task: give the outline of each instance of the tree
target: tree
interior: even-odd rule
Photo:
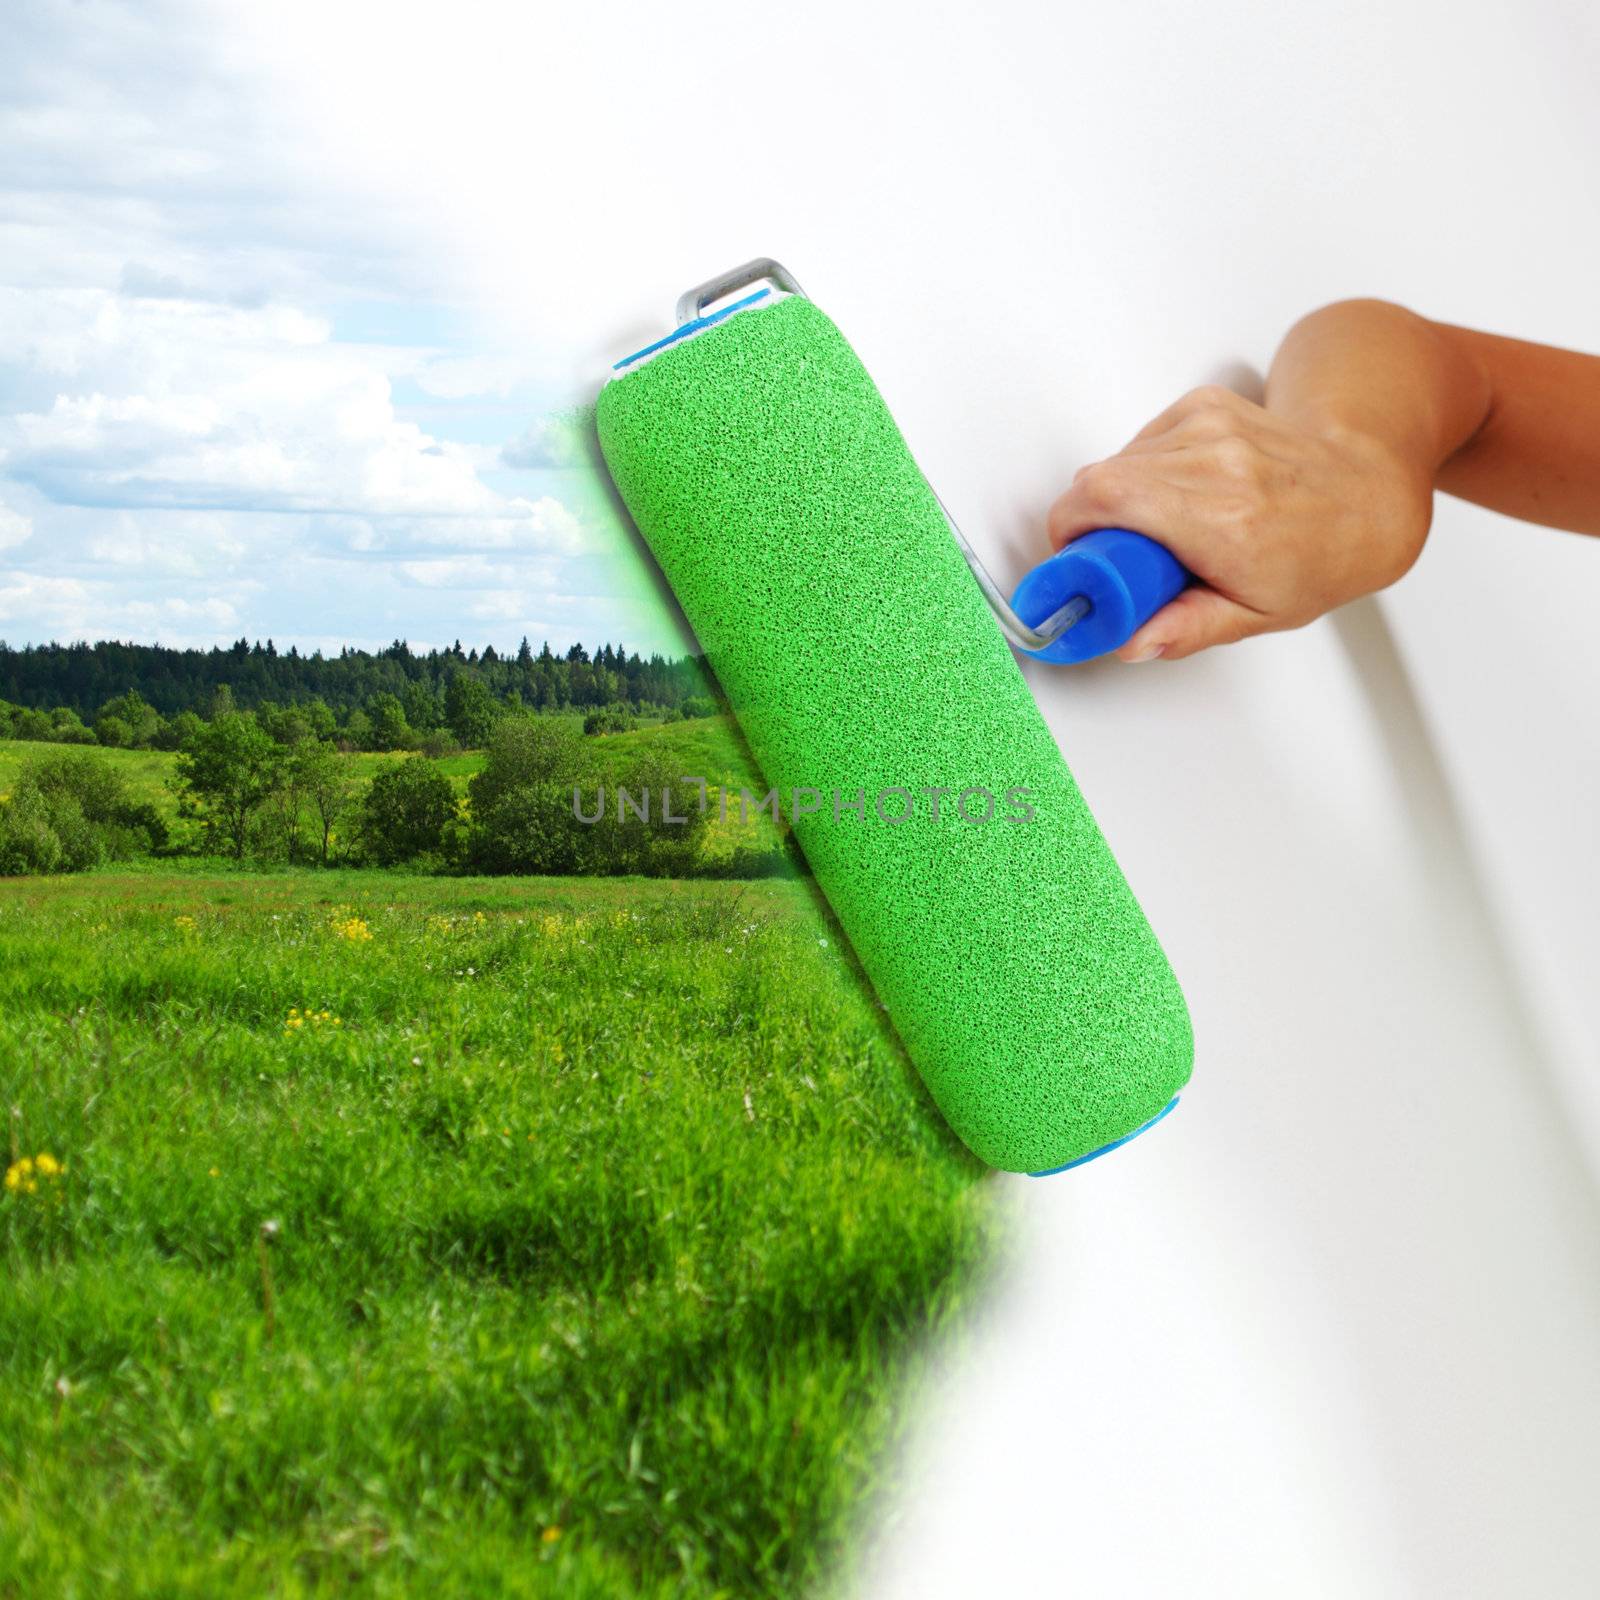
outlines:
[[[474,673],[458,671],[450,677],[445,694],[445,719],[458,741],[466,749],[481,749],[487,745],[497,719],[497,709],[487,685]]]
[[[434,732],[441,726],[442,718],[438,697],[430,685],[421,681],[413,681],[407,686],[403,699],[405,720],[416,733],[424,735]]]
[[[188,710],[178,712],[168,725],[163,748],[174,750],[180,750],[204,728],[204,722],[195,712]]]
[[[312,737],[324,741],[331,740],[337,729],[337,720],[333,711],[320,696],[314,696],[300,707],[308,721]]]
[[[293,746],[312,735],[313,731],[310,719],[303,707],[293,705],[284,707],[262,705],[257,712],[257,718],[263,728],[276,743],[285,746]]]
[[[390,866],[443,848],[445,831],[456,815],[455,790],[441,770],[425,757],[411,756],[387,767],[373,779],[362,802],[362,829],[367,851],[381,865]]]
[[[402,702],[394,694],[382,693],[372,697],[367,704],[367,712],[371,725],[371,747],[382,752],[409,749],[415,741]]]
[[[497,726],[487,749],[483,767],[468,785],[474,815],[498,803],[508,792],[542,784],[568,785],[577,779],[584,753],[581,738],[566,719],[527,717],[507,718]]]
[[[313,736],[325,738],[376,694],[389,692],[401,698],[409,725],[418,735],[433,731],[442,714],[443,691],[452,673],[466,671],[480,678],[495,703],[517,700],[543,709],[623,703],[673,708],[690,695],[719,694],[703,661],[692,657],[641,656],[609,641],[590,652],[581,645],[556,653],[546,640],[536,649],[450,648],[418,654],[401,640],[375,654],[346,647],[329,656],[243,640],[221,649],[181,649],[114,642],[10,648],[0,641],[0,693],[15,709],[0,721],[43,718],[25,723],[22,732],[57,741],[92,741],[89,727],[106,714],[129,725],[133,747],[176,747],[171,733],[159,721],[189,710],[207,716],[254,709],[262,726],[284,744],[295,742],[276,719],[307,715]]]
[[[280,749],[273,785],[264,802],[287,862],[292,865],[297,861],[302,843],[302,819],[307,799],[300,766],[293,758],[303,739]]]
[[[227,712],[205,726],[186,743],[177,760],[177,788],[186,813],[201,816],[209,835],[224,842],[238,860],[244,857],[252,819],[275,789],[283,756],[279,747],[248,713]]]
[[[305,795],[319,841],[320,863],[328,865],[337,825],[354,805],[355,787],[348,761],[329,740],[306,740],[293,750],[288,760]]]
[[[131,688],[103,704],[95,726],[96,734],[102,744],[117,744],[132,747],[147,747],[151,745],[161,721],[159,714],[147,703],[137,689]],[[113,719],[126,727],[126,736],[120,740],[106,737],[101,725],[108,719]]]
[[[347,749],[360,751],[369,750],[372,746],[372,727],[370,719],[364,710],[356,709],[349,713],[342,731],[340,742]]]
[[[103,746],[114,748],[127,748],[134,742],[132,729],[121,718],[104,713],[96,722],[94,730],[97,741]]]

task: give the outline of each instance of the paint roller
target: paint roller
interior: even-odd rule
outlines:
[[[1164,547],[1128,529],[1087,533],[1026,575],[1008,603],[919,470],[883,400],[848,343],[781,265],[763,257],[710,280],[681,297],[675,330],[617,363],[595,407],[600,448],[618,490],[714,668],[764,778],[792,808],[794,837],[940,1111],[973,1153],[997,1168],[1035,1174],[1066,1170],[1124,1143],[1168,1114],[1190,1074],[1193,1042],[1185,1002],[1167,961],[1079,791],[1007,645],[1047,661],[1078,662],[1114,649],[1183,588],[1189,576]]]

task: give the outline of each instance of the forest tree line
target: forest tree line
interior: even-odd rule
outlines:
[[[334,660],[240,643],[228,651],[174,651],[155,646],[46,646],[13,652],[0,644],[0,738],[173,751],[184,749],[202,726],[234,713],[248,713],[276,743],[290,747],[309,737],[347,751],[423,751],[433,755],[485,746],[499,717],[518,712],[584,712],[587,731],[622,731],[635,717],[700,717],[719,709],[715,683],[699,657],[641,659],[605,644],[591,656],[579,645],[560,658],[546,647],[536,655],[526,641],[514,657],[452,651],[416,656],[401,642],[377,656],[347,650]],[[243,687],[221,673],[235,668]],[[107,667],[127,669],[119,680]]]
[[[383,695],[407,707],[409,724],[421,734],[444,724],[450,683],[460,677],[481,684],[491,702],[538,711],[587,710],[615,704],[674,711],[688,701],[716,697],[714,682],[700,657],[645,656],[605,643],[592,652],[580,643],[559,654],[546,643],[537,652],[526,638],[515,652],[500,654],[492,645],[463,651],[459,641],[450,648],[419,653],[401,640],[376,653],[345,647],[335,657],[241,639],[227,648],[185,649],[111,641],[12,647],[0,640],[0,700],[16,710],[71,713],[81,725],[91,727],[109,702],[131,691],[164,719],[188,712],[208,719],[219,694],[226,688],[230,709],[258,710],[265,706],[296,707],[319,701],[341,724]]]

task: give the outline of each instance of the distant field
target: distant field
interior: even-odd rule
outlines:
[[[0,797],[8,794],[23,763],[29,760],[84,750],[122,772],[137,799],[152,801],[169,817],[176,813],[175,801],[165,786],[175,757],[165,752],[120,750],[93,746],[73,746],[4,739],[0,739]]]
[[[598,782],[623,769],[633,754],[646,749],[669,756],[683,776],[704,777],[710,785],[727,784],[735,791],[742,785],[758,793],[758,778],[731,718],[721,716],[645,726],[632,732],[588,738],[584,744]],[[170,822],[177,816],[176,801],[169,784],[177,757],[166,752],[128,751],[95,746],[73,747],[0,739],[0,797],[9,791],[24,760],[72,749],[84,749],[123,772],[136,799],[152,802]],[[746,823],[716,824],[707,847],[711,854],[724,853],[741,843],[758,849],[773,843],[772,824],[754,817]],[[442,758],[438,763],[462,794],[470,777],[482,767],[483,756],[478,751]],[[379,754],[358,754],[351,757],[354,774],[364,782],[399,756]]]
[[[0,882],[0,1105],[8,1109],[9,1156],[54,1157],[0,1196],[0,1596],[560,1596],[572,1600],[813,1594],[837,1575],[854,1527],[883,1486],[923,1340],[960,1316],[996,1230],[991,1188],[932,1112],[807,884],[421,878],[362,872],[180,875],[150,871]]]

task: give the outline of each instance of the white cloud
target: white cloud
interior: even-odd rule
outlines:
[[[503,464],[512,469],[565,469],[585,466],[590,458],[582,418],[570,413],[539,418],[521,435],[502,446],[500,453]]]
[[[265,76],[242,20],[183,0],[41,0],[10,18],[0,62],[0,551],[0,632],[14,643],[58,637],[140,637],[206,645],[246,634],[309,642],[383,643],[396,636],[446,638],[491,624],[495,643],[553,627],[552,644],[627,635],[646,648],[672,643],[670,631],[641,632],[633,580],[601,572],[624,545],[581,492],[583,473],[566,473],[556,495],[535,477],[522,494],[503,476],[511,459],[536,472],[575,465],[554,433],[537,423],[510,449],[491,442],[520,426],[528,394],[549,393],[549,353],[499,324],[479,340],[436,332],[474,326],[455,249],[346,161],[298,113],[291,81]],[[401,383],[433,398],[426,406],[396,401]]]
[[[452,399],[491,395],[506,396],[527,383],[537,372],[526,363],[503,355],[475,355],[438,357],[419,363],[414,374],[416,382],[425,392],[441,398]]]
[[[82,582],[73,579],[14,571],[0,572],[0,629],[19,622],[30,623],[36,618],[45,618],[57,637],[69,639],[83,637],[85,622],[89,611],[90,591]]]
[[[170,638],[173,629],[189,634],[197,624],[201,630],[216,636],[226,633],[230,638],[237,628],[239,620],[237,607],[229,601],[216,597],[188,600],[178,597],[170,597],[158,602],[130,602],[124,608],[124,614],[132,621],[149,622],[155,632]]]
[[[0,421],[7,473],[63,504],[356,512],[370,516],[509,516],[521,509],[480,482],[468,453],[443,443],[395,413],[388,377],[371,369],[369,354],[333,343],[327,323],[290,308],[248,310],[195,301],[133,298],[114,292],[74,291],[67,324],[34,363],[61,385],[48,409],[24,410]]]
[[[501,588],[528,576],[526,568],[513,563],[492,561],[481,554],[458,558],[439,558],[400,562],[399,571],[412,582],[428,588],[455,588],[478,589]]]
[[[0,550],[8,549],[21,544],[31,537],[33,530],[32,519],[0,500]]]

